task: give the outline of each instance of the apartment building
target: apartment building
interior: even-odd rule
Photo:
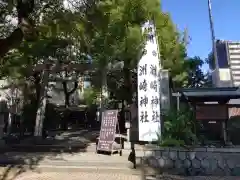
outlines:
[[[214,70],[213,72],[214,80],[214,85],[217,87],[239,87],[240,85],[240,41],[227,41],[217,40],[216,43],[217,52],[218,60],[218,64],[219,68]]]
[[[232,78],[233,85],[236,86],[240,86],[240,41],[238,42],[232,42],[228,41],[230,42],[226,42],[227,46],[228,62]]]

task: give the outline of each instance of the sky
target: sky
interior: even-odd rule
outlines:
[[[188,33],[191,39],[190,43],[187,48],[188,52],[188,56],[198,56],[205,60],[212,48],[211,39],[209,20],[208,9],[208,0],[161,0],[162,8],[164,12],[169,12],[171,16],[173,21],[177,26],[178,29],[183,32],[184,28],[188,28]],[[240,41],[240,23],[239,14],[240,0],[212,0],[212,11],[215,33],[216,39],[227,40]],[[205,64],[204,69],[208,68]]]

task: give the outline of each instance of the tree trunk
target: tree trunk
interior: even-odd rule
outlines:
[[[13,87],[11,87],[10,102],[9,111],[8,122],[7,133],[9,136],[12,132],[12,125],[13,121],[14,109],[13,110],[14,103],[14,101],[13,97],[14,99],[13,94],[14,96],[13,91]]]
[[[65,106],[67,109],[70,105],[70,96],[67,92],[67,94],[65,94]]]
[[[65,98],[65,108],[68,108],[70,104],[70,103],[69,101],[70,97],[67,87],[67,82],[63,81],[65,82],[62,82],[63,89]]]
[[[36,73],[34,76],[34,83],[36,95],[36,101],[39,102],[40,100],[41,86],[40,82],[41,84],[41,74],[40,73]]]
[[[101,87],[100,102],[100,121],[101,123],[102,114],[106,107],[105,108],[106,104],[106,101],[108,97],[107,81],[107,72],[106,68],[103,68],[101,74]]]
[[[70,98],[72,94],[76,91],[78,87],[78,82],[76,82],[78,81],[74,82],[74,86],[69,92],[67,86],[67,82],[65,81],[62,82],[63,88],[63,89],[65,97],[65,106],[66,110],[64,114],[64,117],[61,124],[61,128],[65,130],[67,130],[68,122],[70,114],[69,110],[70,102]]]
[[[63,81],[62,84],[65,97],[65,107],[69,107],[70,105],[70,98],[73,93],[77,90],[78,86],[78,81],[74,82],[74,86],[69,92],[67,86],[67,82],[65,81]]]
[[[102,95],[101,100],[101,104],[102,104],[101,106],[103,109],[106,104],[106,101],[108,97],[108,93],[107,80],[107,72],[106,74],[107,70],[105,68],[102,72],[102,76],[101,89],[101,97]]]
[[[129,60],[125,60],[124,63],[123,74],[124,72],[124,87],[126,95],[125,96],[125,101],[126,99],[127,104],[131,104],[132,102],[132,81],[130,67],[130,62]]]
[[[46,108],[47,102],[47,88],[49,76],[49,72],[48,69],[45,69],[43,72],[43,80],[40,92],[40,97],[38,105],[37,113],[36,118],[35,129],[34,136],[37,137],[42,137],[43,121],[44,121]]]

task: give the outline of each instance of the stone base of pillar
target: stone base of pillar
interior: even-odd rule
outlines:
[[[6,143],[5,140],[1,139],[0,140],[0,148],[5,147],[6,147]]]
[[[42,142],[43,140],[42,136],[34,136],[32,139],[32,141],[34,144],[38,144]]]
[[[4,127],[1,127],[0,125],[0,140],[2,140],[4,136]]]

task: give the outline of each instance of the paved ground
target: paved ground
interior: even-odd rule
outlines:
[[[71,130],[63,132],[61,131],[57,131],[49,132],[49,136],[45,139],[41,140],[37,140],[31,137],[20,140],[13,136],[5,141],[0,142],[0,151],[1,153],[8,152],[12,151],[12,152],[16,151],[20,152],[81,152],[79,151],[84,152],[88,151],[93,152],[95,151],[95,146],[96,140],[99,134],[99,131],[83,129],[80,129],[76,130]],[[126,143],[124,143],[125,147],[125,149],[130,149],[130,144]],[[140,145],[135,145],[135,149],[141,149],[144,147]],[[126,138],[125,135],[124,138]],[[6,141],[7,145],[5,143]]]
[[[61,179],[76,180],[107,180],[105,179],[112,180],[237,180],[240,178],[236,177],[190,177],[170,176],[153,177],[147,176],[149,177],[144,177],[141,175],[132,175],[120,173],[102,173],[96,172],[92,171],[94,172],[74,172],[76,173],[68,172],[63,173],[59,172],[52,172],[44,173],[34,172],[30,172],[24,173],[14,178],[10,179],[0,179],[3,180],[57,180]]]
[[[1,162],[7,162],[10,164],[15,160],[21,160],[26,164],[28,164],[32,162],[32,161],[37,162],[39,163],[37,164],[46,163],[52,163],[57,162],[61,163],[66,162],[64,163],[73,162],[88,162],[92,163],[96,162],[109,163],[116,163],[116,164],[120,163],[124,163],[128,162],[128,156],[130,152],[130,151],[126,150],[126,152],[124,149],[122,156],[118,155],[120,154],[106,155],[102,154],[98,154],[94,152],[88,152],[68,153],[38,153],[10,152],[2,154],[0,154],[0,164],[4,164]],[[140,152],[139,155],[141,155]]]
[[[33,165],[32,167],[28,165],[16,165],[4,167],[0,168],[0,180],[57,180],[61,179],[76,180],[107,180],[105,179],[114,180],[186,180],[236,180],[240,178],[236,177],[191,177],[169,176],[161,176],[157,177],[151,175],[150,171],[146,171],[139,167],[135,170],[128,166],[126,166],[127,162],[126,157],[112,156],[107,156],[88,153],[84,153],[80,154],[70,155],[63,154],[61,158],[55,157],[51,160],[51,156],[47,157],[41,162],[39,162],[39,165]],[[104,159],[106,161],[101,161]],[[82,161],[80,164],[80,159]]]
[[[80,172],[82,173],[72,173],[68,172],[70,173],[27,173],[18,177],[15,179],[13,180],[58,180],[62,179],[75,180],[108,180],[106,179],[113,180],[141,180],[141,177],[137,175],[128,175],[112,173],[99,173],[95,172],[87,173]]]
[[[84,130],[83,131],[58,133],[54,137],[59,141],[57,145],[64,144],[69,141],[71,145],[75,143],[87,143],[86,152],[74,152],[70,153],[56,152],[41,152],[37,153],[21,152],[11,152],[0,154],[0,164],[8,166],[4,167],[0,167],[0,180],[57,180],[61,179],[76,180],[107,180],[105,179],[114,180],[186,180],[236,180],[240,178],[234,177],[190,177],[168,176],[162,176],[158,177],[150,175],[155,173],[144,170],[139,167],[136,171],[132,169],[132,164],[127,161],[130,150],[123,150],[123,156],[119,156],[118,154],[110,156],[98,154],[95,153],[95,146],[94,139],[98,134]],[[143,150],[141,146],[137,148],[137,156],[139,157],[143,156]],[[129,144],[126,144],[126,149],[130,149]]]

